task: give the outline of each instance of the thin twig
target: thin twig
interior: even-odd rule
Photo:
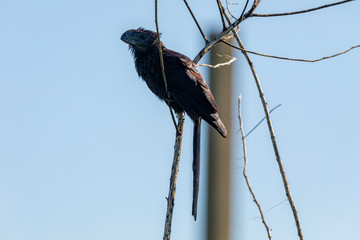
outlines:
[[[283,57],[265,54],[260,53],[244,49],[236,46],[228,42],[224,41],[221,41],[224,43],[236,49],[247,52],[248,53],[265,57],[273,58],[277,59],[293,61],[308,62],[316,62],[339,56],[340,55],[344,54],[352,50],[353,49],[360,47],[360,45],[353,46],[350,48],[342,52],[316,59],[305,59],[293,58]]]
[[[157,42],[159,51],[162,74],[167,95],[168,100],[167,102],[176,130],[176,137],[175,141],[173,163],[171,172],[169,192],[167,200],[167,212],[165,221],[164,232],[163,240],[170,240],[172,219],[174,205],[175,199],[176,187],[177,175],[179,167],[181,148],[182,135],[184,123],[184,113],[177,113],[178,122],[177,126],[170,105],[170,95],[167,88],[167,84],[166,79],[163,59],[161,46],[160,41],[160,37],[158,25],[157,14],[157,0],[155,0],[155,21],[157,33]]]
[[[287,199],[285,199],[281,202],[276,204],[264,212],[264,214],[268,213],[269,212],[276,207],[282,204],[287,201],[289,200]]]
[[[258,90],[265,114],[270,135],[274,151],[279,168],[282,178],[286,194],[294,216],[295,223],[297,228],[299,239],[302,240],[304,239],[297,211],[291,194],[286,175],[281,159],[276,140],[271,120],[269,111],[265,97],[262,89],[261,84],[256,72],[253,64],[246,51],[241,51],[246,59],[251,70]],[[243,44],[240,39],[237,33],[233,31],[236,40],[240,48],[244,48]],[[224,12],[225,17],[229,24],[231,24],[230,18]]]
[[[228,0],[226,0],[226,7],[228,12],[233,19],[237,19],[236,18],[232,13],[230,9],[229,4],[230,4]]]
[[[248,62],[249,65],[253,74],[263,106],[270,134],[273,147],[276,158],[282,178],[287,198],[288,198],[294,217],[300,240],[304,240],[301,227],[297,211],[291,194],[286,175],[282,162],[278,148],[273,128],[266,100],[261,86],[260,81],[257,75],[252,62],[245,51],[243,54]],[[243,49],[243,45],[239,38],[239,44]]]
[[[162,52],[161,44],[160,40],[160,36],[158,24],[157,9],[157,0],[155,0],[155,22],[157,34],[157,43],[159,54],[160,62],[161,66],[162,74],[163,79],[166,93],[167,94],[167,98],[166,102],[169,108],[169,109],[172,119],[174,126],[177,132],[179,132],[179,130],[177,127],[174,115],[171,108],[170,103],[170,94],[168,90],[166,77],[165,73],[163,57]]]
[[[165,73],[164,64],[163,58],[161,45],[160,40],[160,36],[158,24],[157,9],[157,0],[155,0],[155,22],[157,34],[157,43],[159,54],[160,61],[161,65],[162,75],[164,83],[165,89],[167,96],[168,99],[170,99],[170,95],[168,91],[166,77]]]
[[[214,68],[216,68],[229,65],[232,63],[237,60],[237,58],[229,56],[230,58],[231,59],[227,62],[221,63],[215,65],[205,64],[199,64],[196,66],[204,66]]]
[[[255,8],[251,8],[248,12],[244,14],[242,13],[240,17],[237,19],[225,29],[220,33],[213,39],[205,44],[205,45],[197,55],[194,59],[195,64],[196,63],[199,62],[202,57],[215,46],[218,42],[222,40],[224,36],[225,36],[232,31],[236,27],[244,20],[250,17],[250,16],[256,8],[255,6]],[[225,10],[223,10],[223,13],[225,17],[227,15]],[[249,0],[247,0],[246,5],[244,8],[243,13],[246,8],[248,1]],[[221,2],[220,1],[222,9],[224,9],[224,8]],[[260,0],[257,1],[260,2]]]
[[[287,198],[288,198],[294,217],[300,240],[303,240],[303,236],[301,227],[297,211],[292,197],[291,194],[286,175],[281,159],[276,140],[271,120],[270,115],[265,97],[261,86],[260,81],[254,68],[254,66],[252,62],[245,51],[243,54],[248,62],[253,74],[258,90],[261,101],[262,102],[266,118],[273,147],[276,158],[282,178]],[[240,39],[239,38],[239,44],[243,49],[243,45]]]
[[[268,210],[264,211],[264,215],[265,215],[273,209],[287,201],[289,200],[286,199],[281,202],[276,204],[270,208]],[[257,215],[257,216],[250,218],[244,221],[237,225],[240,226],[252,220],[255,220],[261,217],[261,215]]]
[[[240,20],[244,15],[244,14],[249,2],[249,0],[247,0],[242,12],[240,16]],[[256,1],[257,0],[255,0],[255,1]],[[254,8],[254,10],[255,10],[255,9]]]
[[[200,26],[196,18],[191,9],[186,0],[183,0],[191,15],[199,30],[202,36],[206,43],[207,41],[208,43],[208,40],[205,35]]]
[[[215,46],[218,42],[222,40],[224,36],[225,36],[229,33],[236,27],[244,20],[249,17],[250,13],[249,11],[248,13],[247,13],[243,15],[231,24],[224,30],[220,33],[213,39],[205,44],[205,45],[193,60],[195,63],[199,62],[202,57]],[[224,12],[224,16],[227,15],[225,11]]]
[[[218,7],[221,19],[222,20],[223,30],[226,29],[226,26],[223,14],[223,9],[222,9],[220,4],[220,0],[216,0]]]
[[[254,0],[254,1],[251,8],[250,9],[246,14],[246,18],[247,17],[251,16],[256,9],[260,3],[261,0]]]
[[[219,34],[212,40],[208,42],[207,43],[200,51],[196,56],[193,61],[195,62],[195,63],[200,61],[201,58],[217,44],[222,38],[230,32],[233,28],[237,26],[237,24],[233,24],[229,26],[228,27],[225,31],[224,31]],[[237,21],[240,23],[240,22],[239,18]]]
[[[255,203],[257,206],[261,216],[262,221],[267,232],[267,233],[269,240],[272,240],[270,229],[265,219],[265,217],[261,206],[257,199],[255,194],[251,186],[248,178],[246,173],[247,167],[247,154],[246,145],[245,136],[243,128],[243,124],[241,116],[241,95],[240,93],[238,100],[238,114],[240,129],[242,138],[243,148],[244,160],[244,164],[243,175],[246,181],[246,183],[251,194]]]
[[[327,4],[317,7],[305,10],[298,11],[292,12],[283,13],[267,14],[258,14],[252,13],[250,17],[269,17],[284,16],[293,15],[297,14],[306,13],[318,10],[325,8],[334,6],[346,3],[355,0],[345,0],[343,1],[337,2],[335,3]]]
[[[266,121],[266,117],[264,117],[245,135],[245,139],[246,138],[264,121],[265,119]],[[270,114],[276,109],[282,105],[280,104],[279,104],[273,108],[269,111]],[[236,132],[238,133],[240,130],[240,129]]]
[[[169,192],[167,200],[167,210],[165,223],[163,240],[170,240],[171,228],[173,212],[175,197],[176,189],[177,175],[179,168],[180,157],[181,149],[182,135],[185,116],[184,118],[184,113],[180,113],[176,115],[178,119],[178,124],[177,128],[180,129],[180,132],[176,132],[176,137],[174,149],[174,154],[172,167],[171,172],[170,183]]]

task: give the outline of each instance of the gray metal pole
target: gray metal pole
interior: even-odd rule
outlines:
[[[209,132],[208,153],[209,158],[208,163],[208,206],[207,229],[207,240],[229,240],[230,208],[230,157],[231,153],[230,149],[231,129],[230,119],[231,113],[231,84],[232,72],[231,65],[214,69],[210,68],[210,88],[215,97],[219,110],[219,114],[223,122],[227,129],[229,135],[227,139],[222,138],[214,129],[210,128]],[[225,58],[221,58],[216,55],[217,53],[223,55],[231,55],[231,48],[224,44],[220,43],[210,51],[210,64],[215,65],[220,62],[224,62],[229,61]]]

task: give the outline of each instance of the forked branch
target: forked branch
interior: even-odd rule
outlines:
[[[265,219],[264,213],[260,204],[250,184],[250,182],[248,178],[246,173],[247,167],[247,152],[246,145],[245,136],[243,128],[243,124],[241,114],[241,95],[239,95],[238,102],[238,116],[243,146],[244,162],[243,176],[244,176],[246,183],[256,205],[257,205],[261,218],[266,230],[269,240],[272,240],[271,232],[269,227]]]
[[[346,3],[355,0],[347,0],[335,3],[323,5],[323,6],[301,11],[289,13],[271,14],[255,14],[253,13],[258,6],[260,2],[260,0],[254,0],[254,2],[250,10],[243,14],[231,24],[224,30],[220,33],[212,40],[207,42],[205,45],[197,55],[194,59],[194,62],[199,62],[202,57],[210,50],[220,41],[223,40],[223,37],[230,33],[234,28],[238,26],[241,22],[250,17],[267,17],[285,15],[290,15],[302,13],[319,10],[325,8],[334,6]],[[225,17],[226,14],[227,15],[225,10],[223,12]],[[246,6],[243,11],[243,13],[246,8]]]
[[[208,42],[208,40],[206,36],[201,28],[201,27],[192,11],[186,0],[183,0],[191,15],[199,30],[202,36],[206,43]]]
[[[291,194],[286,175],[282,162],[278,148],[272,123],[270,116],[270,114],[266,100],[262,88],[261,84],[256,72],[253,64],[246,51],[241,51],[247,61],[253,75],[259,94],[263,107],[272,143],[275,155],[279,168],[282,178],[285,191],[287,197],[293,213],[295,222],[297,228],[299,239],[302,240],[304,239],[299,218],[297,210]],[[234,30],[233,32],[234,36],[240,48],[244,48],[243,44],[238,35]],[[231,24],[231,21],[225,11],[225,17],[229,24]]]
[[[300,240],[303,240],[303,236],[296,208],[290,192],[283,165],[282,164],[273,129],[268,108],[261,85],[253,64],[247,53],[258,54],[256,53],[245,50],[243,45],[237,33],[234,29],[236,27],[244,20],[251,17],[268,17],[292,15],[314,11],[333,6],[349,2],[354,0],[347,0],[335,3],[325,5],[315,8],[295,12],[271,14],[255,14],[254,12],[261,0],[254,0],[250,10],[245,13],[249,0],[247,0],[241,15],[232,24],[221,2],[217,0],[222,13],[229,25],[220,33],[210,41],[208,40],[202,30],[186,0],[183,0],[187,7],[205,41],[205,45],[193,60],[197,64],[202,57],[219,42],[224,40],[231,31],[238,43],[239,47],[247,61],[254,77],[255,81],[264,110],[277,162],[278,163],[286,194],[293,213]],[[184,120],[184,114],[178,114],[178,124],[176,125],[174,117],[170,107],[170,102],[168,102],[174,124],[177,127],[172,171],[171,172],[169,195],[167,199],[167,212],[163,240],[169,240],[170,238],[172,217],[175,197],[176,185],[176,181],[179,163],[181,146],[182,135]],[[164,65],[162,57],[159,35],[158,38],[158,43],[162,72],[165,88],[168,94]],[[343,54],[359,46],[359,45],[340,53],[312,61],[318,61]],[[157,33],[159,33],[157,18],[157,0],[155,0],[155,18]],[[291,60],[283,57],[276,57],[280,59]],[[275,57],[270,55],[263,55],[267,57]],[[225,26],[224,21],[222,26]]]
[[[343,1],[337,2],[329,4],[327,4],[317,7],[309,9],[298,11],[283,13],[265,14],[256,14],[254,13],[249,16],[251,17],[272,17],[283,16],[294,15],[299,14],[306,13],[330,7],[342,4],[353,1],[355,0],[345,0]]]
[[[224,43],[231,47],[232,47],[239,50],[244,51],[248,53],[256,55],[265,57],[278,59],[285,60],[293,61],[308,62],[316,62],[324,60],[331,58],[333,58],[346,53],[356,48],[360,47],[360,45],[357,45],[350,48],[344,51],[331,55],[316,59],[305,59],[293,58],[283,57],[265,54],[260,53],[244,49],[236,46],[226,41],[221,41]]]

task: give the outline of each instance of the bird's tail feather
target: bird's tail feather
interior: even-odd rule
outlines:
[[[215,125],[217,126],[216,129],[224,138],[227,138],[227,131],[225,127],[220,118],[216,121]]]
[[[219,132],[222,136],[222,137],[227,138],[227,131],[218,114],[219,113],[215,113],[210,115],[212,117],[209,119],[203,119],[206,121]]]
[[[194,120],[194,125],[193,146],[193,194],[192,213],[193,217],[194,215],[194,219],[196,222],[197,214],[197,207],[199,188],[199,184],[200,164],[200,135],[201,123],[201,119],[199,116],[198,118]]]

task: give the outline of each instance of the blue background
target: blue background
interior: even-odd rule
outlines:
[[[27,1],[0,1],[0,240],[115,239],[162,239],[166,207],[166,200],[173,149],[174,131],[168,108],[155,97],[137,76],[128,48],[119,38],[125,30],[140,27],[155,30],[153,1],[87,1],[47,0]],[[292,192],[301,220],[305,239],[336,239],[359,240],[360,236],[358,229],[360,209],[359,104],[359,71],[360,49],[356,49],[344,55],[317,63],[299,63],[252,56],[270,108],[282,104],[272,115],[274,128]],[[333,54],[360,43],[360,3],[354,2],[302,15],[273,18],[251,18],[241,24],[240,34],[247,49],[274,55],[311,59]],[[233,52],[238,59],[234,64],[235,83],[233,91],[232,142],[232,220],[230,228],[232,239],[266,239],[266,234],[242,177],[243,158],[236,110],[238,93],[242,93],[245,131],[249,131],[264,115],[253,78],[240,52]],[[249,164],[247,172],[265,211],[281,203],[266,214],[274,239],[296,239],[297,235],[290,210],[285,197],[266,125],[262,125],[247,138]],[[203,239],[205,226],[205,186],[206,160],[202,167],[199,220],[194,222],[191,215],[191,167],[192,123],[186,119],[173,225],[172,239]],[[159,26],[165,46],[193,58],[203,46],[203,40],[182,1],[159,1]],[[206,33],[222,30],[216,1],[189,1],[190,5]],[[261,1],[256,13],[268,13],[294,11],[322,5],[323,1],[277,1]],[[206,132],[202,140],[202,158],[206,159]],[[232,5],[233,12],[238,15],[241,11],[241,5]],[[207,80],[208,68],[198,67]],[[206,56],[200,63],[209,63]],[[204,133],[208,127],[203,123]]]

